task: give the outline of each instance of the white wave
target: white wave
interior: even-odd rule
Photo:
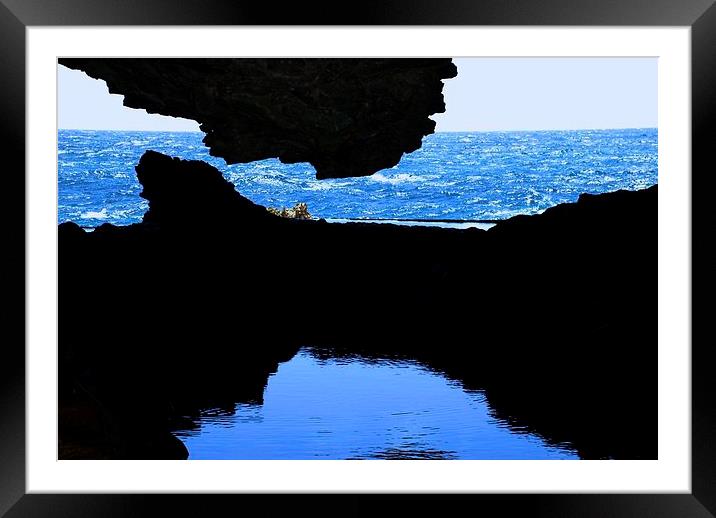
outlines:
[[[395,185],[397,184],[413,182],[424,182],[430,179],[430,178],[418,175],[407,173],[401,173],[393,175],[387,176],[383,175],[382,173],[378,172],[368,178],[374,181],[381,183],[386,183]]]
[[[349,182],[332,182],[323,180],[325,181],[319,181],[311,182],[306,185],[306,190],[315,191],[327,191],[331,190],[335,188],[340,188],[349,186],[352,184]]]
[[[88,211],[82,214],[80,218],[89,219],[96,219],[103,220],[108,218],[109,216],[106,208],[103,208],[100,212],[94,211]]]
[[[286,181],[283,177],[257,176],[256,178],[252,179],[253,183],[264,185],[277,186],[282,186],[286,185]]]

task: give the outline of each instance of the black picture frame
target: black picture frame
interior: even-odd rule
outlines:
[[[699,240],[716,221],[710,206],[710,149],[716,140],[711,122],[716,102],[716,13],[715,0],[619,0],[457,0],[385,0],[379,3],[297,2],[280,7],[272,3],[235,0],[0,0],[0,145],[4,165],[5,191],[22,205],[6,221],[3,238],[5,262],[3,323],[5,331],[0,362],[0,514],[9,518],[35,516],[53,517],[190,515],[209,516],[222,512],[228,506],[260,504],[268,514],[278,513],[281,507],[333,515],[373,512],[385,506],[385,498],[377,495],[341,495],[339,499],[327,500],[325,495],[280,496],[274,495],[25,495],[25,287],[18,272],[25,272],[25,240],[17,214],[24,214],[25,84],[25,31],[28,26],[137,25],[522,25],[691,26],[692,81],[692,276],[698,272],[699,283],[692,283],[692,297],[712,295],[714,285],[710,271],[716,263],[705,238]],[[499,515],[571,516],[716,517],[716,401],[711,368],[710,341],[692,339],[692,492],[688,494],[622,494],[596,495],[526,494],[476,495],[430,498],[420,495],[400,499],[401,514],[419,508],[422,512],[439,511],[442,516],[465,508],[478,515]],[[705,326],[707,305],[692,308],[692,332]]]

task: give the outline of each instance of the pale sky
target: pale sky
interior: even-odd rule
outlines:
[[[458,69],[458,77],[446,81],[443,91],[446,104],[446,113],[433,115],[438,131],[471,131],[566,129],[601,129],[657,127],[657,58],[458,58],[453,60]]]
[[[166,131],[200,131],[198,123],[194,121],[148,113],[144,110],[127,108],[122,105],[123,95],[109,94],[106,82],[91,78],[83,72],[70,69],[58,64],[58,128],[63,129],[92,129]]]
[[[436,131],[486,131],[562,129],[601,129],[657,127],[657,58],[455,58],[454,62],[458,68],[458,77],[445,81],[444,92],[447,113],[431,116],[437,123]],[[122,105],[122,96],[109,94],[104,81],[93,80],[83,73],[58,65],[58,122],[61,129],[97,129],[175,131],[199,131],[198,123],[189,120],[150,114],[145,111],[127,108]]]

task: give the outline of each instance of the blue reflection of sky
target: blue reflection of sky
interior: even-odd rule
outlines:
[[[359,358],[326,360],[317,358],[305,347],[290,361],[280,365],[278,372],[269,379],[263,405],[237,405],[235,415],[206,415],[201,418],[198,431],[176,432],[190,452],[190,459],[387,459],[421,458],[452,459],[557,459],[578,458],[570,449],[548,446],[538,437],[510,429],[492,417],[483,395],[477,392],[466,392],[457,384],[411,361],[366,361]]]

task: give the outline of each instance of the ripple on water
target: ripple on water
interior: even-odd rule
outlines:
[[[464,391],[460,384],[414,361],[395,358],[368,358],[358,355],[332,356],[325,350],[304,347],[291,360],[280,365],[276,373],[269,378],[262,405],[238,404],[229,411],[213,409],[203,411],[194,429],[176,432],[190,452],[190,459],[554,459],[578,458],[568,445],[550,445],[539,437],[495,419],[482,391]]]

